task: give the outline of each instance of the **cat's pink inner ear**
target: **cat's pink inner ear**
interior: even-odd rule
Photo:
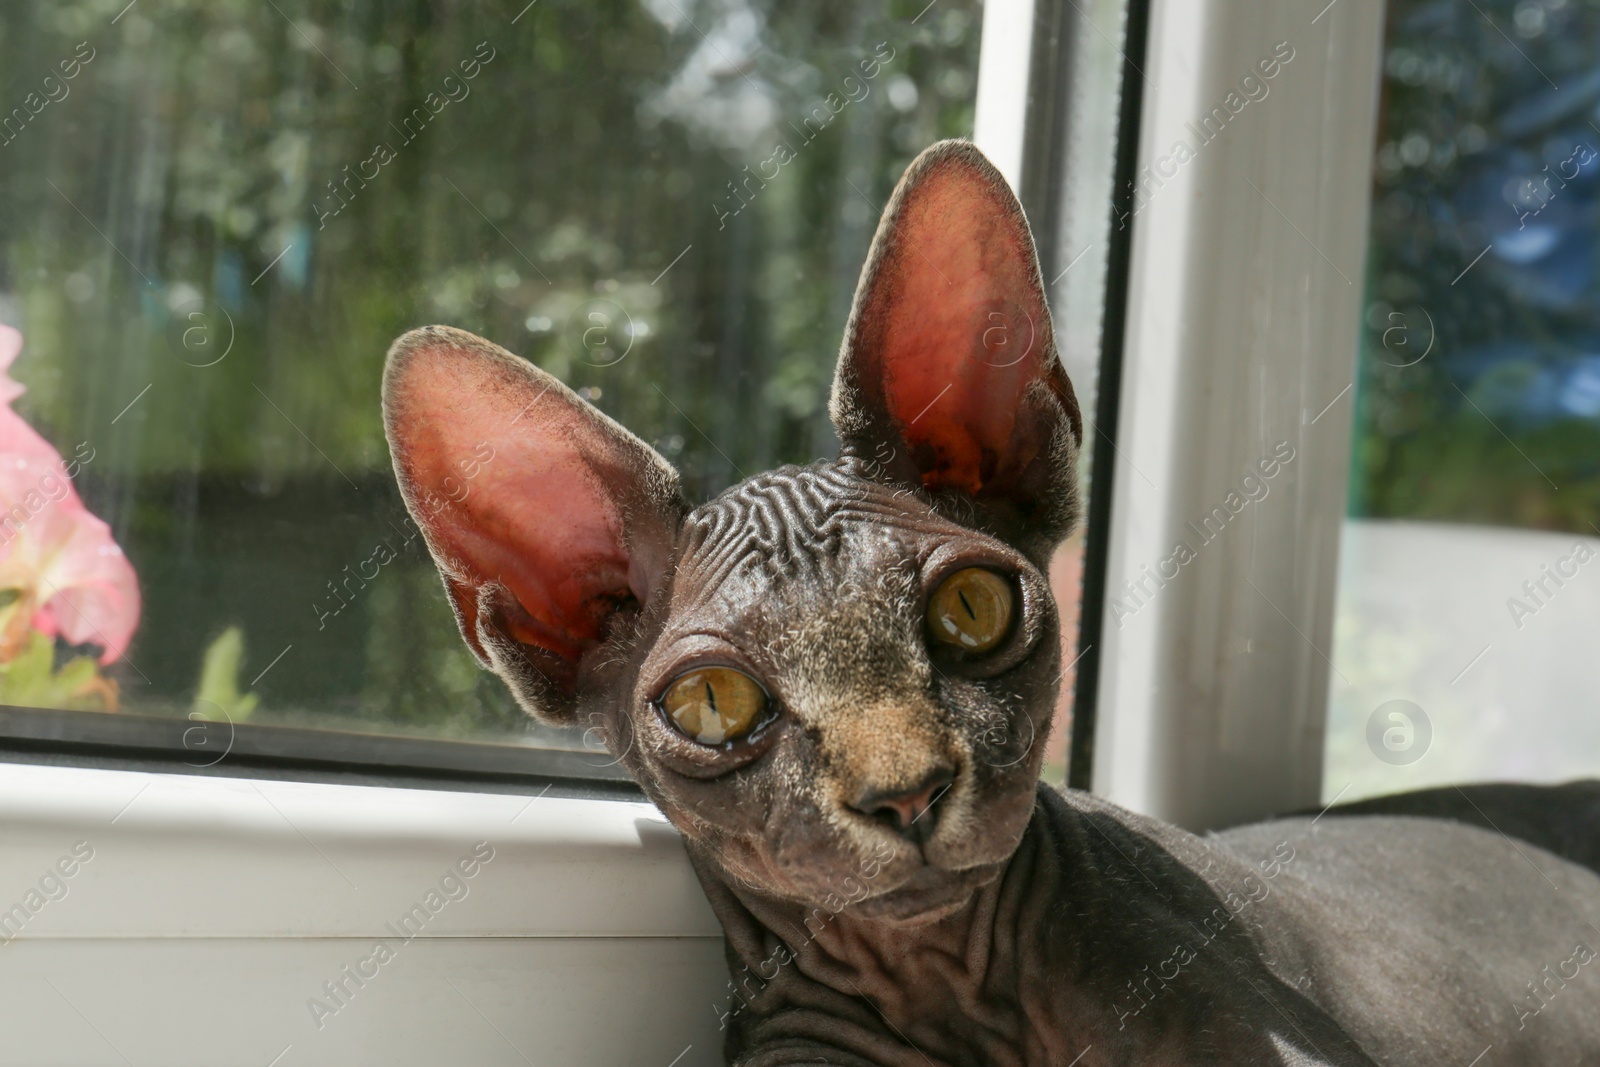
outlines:
[[[1032,240],[1019,206],[995,169],[969,145],[954,145],[909,173],[884,219],[859,295],[846,352],[851,382],[868,408],[877,408],[891,418],[926,487],[962,489],[977,496],[1026,468],[1048,443],[1048,420],[1041,421],[1024,400],[1035,381],[1050,389],[1081,438],[1076,400],[1059,365]]]
[[[618,606],[647,598],[649,579],[629,545],[628,514],[648,517],[659,502],[663,463],[650,450],[546,374],[468,333],[436,327],[408,335],[396,344],[385,386],[385,418],[404,495],[443,573],[469,644],[488,663],[480,632],[485,627],[572,664],[604,637],[608,618]],[[493,618],[480,617],[486,603],[501,604]]]

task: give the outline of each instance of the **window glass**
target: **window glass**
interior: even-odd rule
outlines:
[[[936,138],[972,134],[982,9],[972,0],[784,5],[764,0],[406,4],[289,0],[54,0],[5,6],[0,31],[0,321],[21,331],[0,443],[0,492],[12,526],[0,525],[0,704],[185,717],[567,747],[583,741],[533,726],[463,648],[430,560],[398,499],[381,430],[377,383],[387,345],[406,328],[437,321],[477,332],[549,369],[678,464],[696,501],[754,471],[835,451],[825,400],[854,282],[883,203],[908,160]]]
[[[1592,646],[1600,625],[1600,235],[1600,7],[1575,0],[1391,0],[1375,164],[1349,523],[1344,535],[1324,789],[1330,799],[1469,778],[1563,778],[1600,771],[1600,662]]]
[[[1063,9],[1036,7],[1034,62],[1049,54],[1038,40],[1054,41],[1060,66],[1053,78],[1036,71],[1030,102],[1033,187],[1023,184],[1038,238],[1054,312],[1058,348],[1085,418],[1085,438],[1079,462],[1085,504],[1091,492],[1110,492],[1110,485],[1092,485],[1089,477],[1096,448],[1107,446],[1095,426],[1110,243],[1127,238],[1127,232],[1114,227],[1111,208],[1126,41],[1127,0],[1086,0]],[[1052,583],[1062,618],[1063,664],[1056,721],[1047,750],[1044,778],[1058,784],[1066,784],[1078,664],[1093,650],[1080,640],[1082,584],[1087,530],[1081,527],[1057,552],[1052,569]],[[1053,138],[1057,170],[1036,157]],[[1052,9],[1064,20],[1060,28],[1050,27],[1044,20]],[[1061,125],[1052,135],[1043,126],[1042,113]],[[1059,102],[1052,108],[1043,99],[1053,94]]]

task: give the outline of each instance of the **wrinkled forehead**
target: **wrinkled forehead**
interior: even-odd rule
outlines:
[[[918,494],[865,480],[836,465],[802,468],[787,468],[751,478],[694,511],[685,522],[675,583],[674,610],[679,611],[705,607],[736,615],[761,614],[762,609],[831,604],[848,595],[881,603],[882,597],[908,590],[927,554],[949,539],[972,535],[962,527],[940,516]]]

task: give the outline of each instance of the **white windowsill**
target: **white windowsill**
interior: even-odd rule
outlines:
[[[8,1021],[0,1064],[255,1064],[384,1063],[666,1064],[688,1047],[677,1067],[721,1062],[715,1005],[727,999],[720,933],[673,830],[649,804],[0,764],[0,923],[15,905],[36,907],[17,936],[0,945],[0,995]],[[322,993],[323,984],[372,954],[380,938],[395,954],[341,1006]],[[68,878],[41,882],[82,841],[94,854]],[[468,879],[452,868],[475,848],[494,855]],[[320,1018],[308,1002],[319,996],[339,1011]]]

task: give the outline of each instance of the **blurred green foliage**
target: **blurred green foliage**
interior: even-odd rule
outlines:
[[[318,625],[326,585],[392,533],[401,514],[381,431],[377,384],[386,347],[404,329],[439,321],[481,333],[556,373],[680,465],[691,497],[704,497],[750,472],[832,451],[825,398],[851,292],[880,207],[909,158],[936,138],[971,134],[980,16],[975,0],[780,5],[770,0],[506,0],[278,0],[53,0],[0,7],[0,110],[18,107],[86,41],[94,58],[0,150],[0,319],[22,327],[29,343],[13,374],[30,388],[16,407],[62,449],[89,440],[101,456],[79,482],[87,504],[110,523],[141,575],[146,617],[120,678],[127,708],[180,715],[191,706],[204,649],[235,625],[249,638],[233,667],[262,699],[253,719],[570,743],[530,725],[465,652],[419,540],[343,613]],[[760,166],[785,139],[796,156],[730,216],[730,184]],[[803,146],[797,130],[831,94],[853,96]],[[584,341],[595,308],[605,312],[606,354]],[[860,65],[881,41],[893,57],[867,80]],[[468,79],[461,63],[493,53]]]
[[[1600,70],[1594,47],[1600,36],[1600,4],[1592,0],[1397,0],[1389,5],[1375,173],[1364,341],[1361,356],[1350,506],[1353,515],[1507,525],[1594,534],[1600,531]]]

